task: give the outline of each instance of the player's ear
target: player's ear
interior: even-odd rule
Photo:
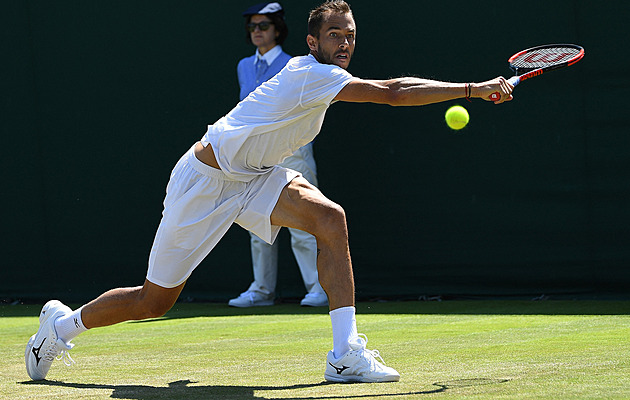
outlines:
[[[317,49],[317,39],[313,36],[309,34],[306,39],[308,45],[310,50],[312,50],[316,51]]]

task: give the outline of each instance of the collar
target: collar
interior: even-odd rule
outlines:
[[[255,52],[256,57],[254,57],[254,65],[258,59],[262,59],[268,64],[266,65],[271,65],[276,58],[282,53],[282,47],[279,45],[277,45],[263,55],[261,55],[257,48],[256,53]]]

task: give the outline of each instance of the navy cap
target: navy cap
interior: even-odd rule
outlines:
[[[280,12],[284,12],[282,6],[277,2],[268,2],[264,3],[261,3],[250,7],[242,13],[243,16],[271,14]]]

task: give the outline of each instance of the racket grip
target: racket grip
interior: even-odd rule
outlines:
[[[519,76],[513,76],[507,80],[513,87],[517,86],[520,82],[521,81]]]
[[[518,76],[513,76],[507,80],[513,87],[516,87],[520,82],[520,77]],[[493,101],[496,101],[500,99],[500,95],[498,92],[494,92],[496,93],[491,94],[489,98]]]

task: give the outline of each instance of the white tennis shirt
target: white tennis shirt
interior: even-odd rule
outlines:
[[[232,179],[240,181],[249,181],[255,176],[266,172],[275,165],[279,164],[301,147],[313,140],[320,131],[327,110],[334,98],[354,77],[342,68],[334,65],[319,63],[312,55],[293,57],[277,75],[264,83],[251,93],[226,115],[210,126],[201,141],[204,146],[211,144],[218,163],[224,173]]]

